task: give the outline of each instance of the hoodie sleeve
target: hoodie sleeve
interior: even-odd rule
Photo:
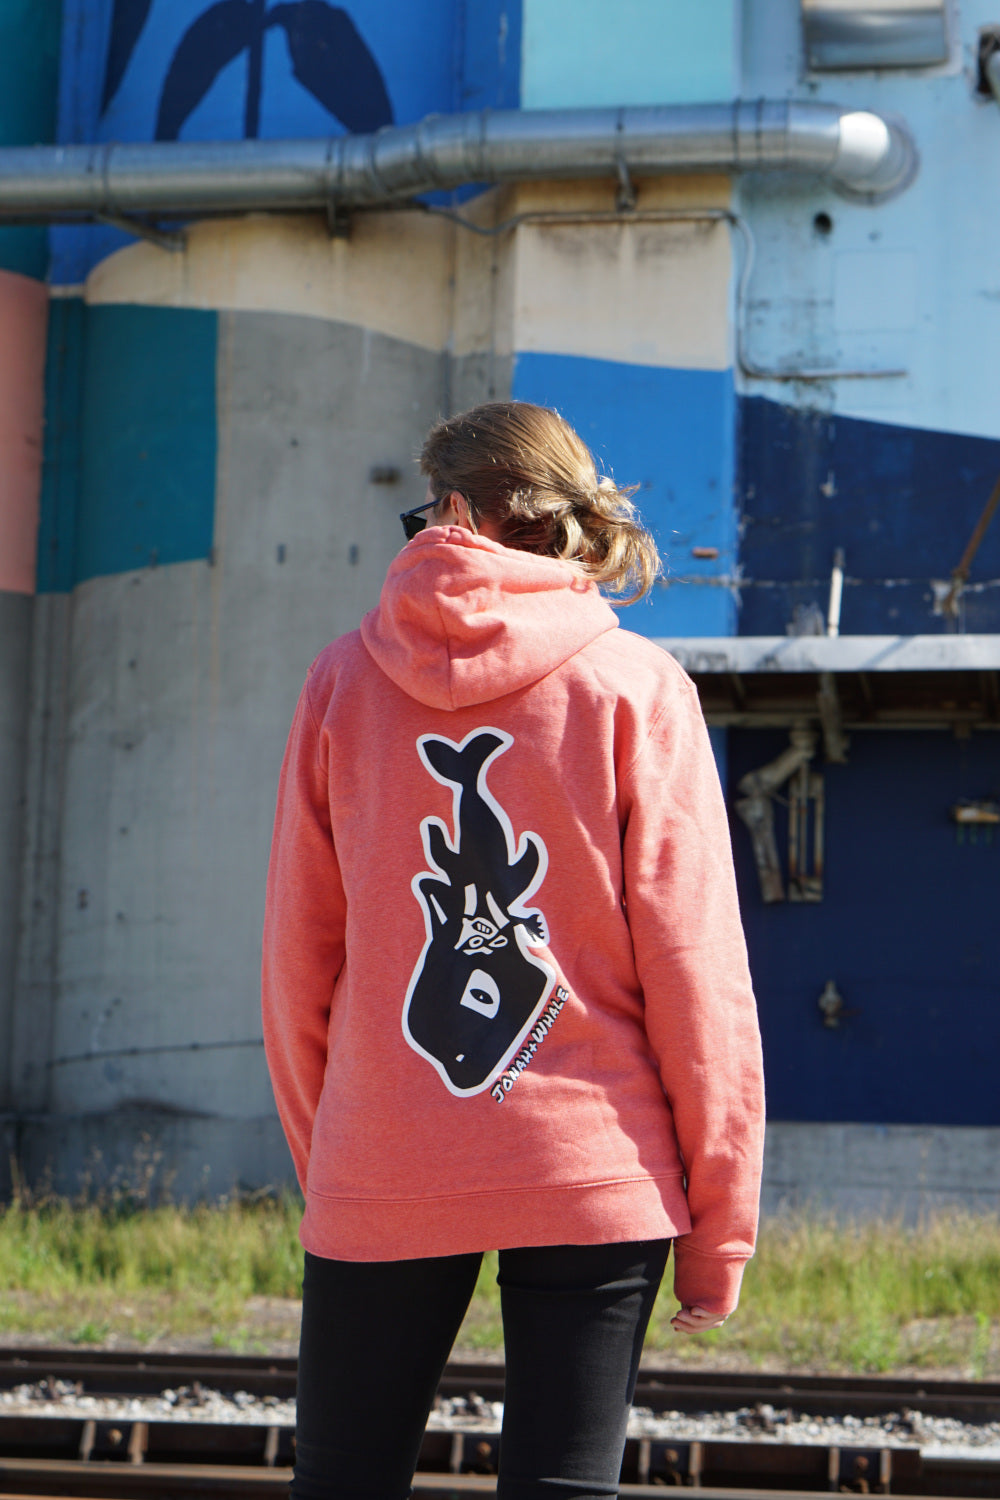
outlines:
[[[695,688],[684,678],[626,775],[622,789],[623,842],[626,912],[645,1001],[646,1029],[673,1117],[685,1171],[692,1230],[675,1241],[674,1293],[683,1306],[699,1305],[719,1316],[735,1309],[745,1262],[753,1253],[756,1232],[764,1123],[760,1038],[735,885],[727,814],[712,750]]]
[[[308,678],[298,702],[281,770],[267,887],[262,964],[263,1031],[272,1087],[301,1188],[305,1192],[312,1131],[326,1068],[328,1024],[334,985],[345,959],[346,900],[331,830],[327,772],[322,742],[310,699]]]

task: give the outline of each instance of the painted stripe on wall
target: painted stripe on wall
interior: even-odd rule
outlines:
[[[0,146],[41,144],[53,141],[55,133],[59,43],[61,20],[61,0],[0,0]],[[43,226],[24,225],[0,228],[0,268],[44,280],[48,264],[48,232]]]
[[[73,588],[75,559],[76,520],[80,483],[80,420],[82,393],[82,370],[86,309],[81,297],[53,297],[50,306],[45,374],[45,423],[38,541],[37,588],[39,593],[67,592]]]
[[[586,222],[587,212],[613,209],[615,192],[609,184],[535,184],[518,193],[518,212],[537,210],[581,214],[579,221],[525,226],[517,232],[514,298],[514,348],[528,352],[556,352],[644,365],[722,371],[731,364],[729,305],[731,266],[730,230],[723,221],[609,223]],[[669,179],[641,184],[641,211],[661,209],[692,212],[729,206],[730,186],[725,177],[704,177],[691,182]]]
[[[667,571],[667,586],[658,585],[647,599],[622,611],[622,623],[644,635],[721,635],[734,633],[735,613],[729,590],[712,583],[715,578],[732,572],[735,565],[736,517],[733,502],[734,394],[731,372],[658,368],[563,355],[526,352],[516,355],[512,396],[557,407],[591,447],[599,461],[621,484],[639,484],[636,502],[662,550]],[[690,557],[692,546],[718,547],[718,559],[703,562]],[[669,585],[670,576],[697,576],[703,583]]]
[[[88,578],[208,556],[213,538],[216,448],[215,374],[218,317],[210,312],[122,306],[84,308],[62,300],[57,305],[50,398],[54,421],[44,488],[39,590],[66,589]]]
[[[189,225],[185,252],[172,255],[143,242],[114,253],[95,267],[87,282],[87,301],[92,304],[127,303],[166,307],[282,312],[351,323],[437,351],[447,343],[451,308],[449,243],[454,231],[442,220],[414,214],[361,214],[354,219],[350,239],[332,238],[320,218],[245,218]]]
[[[46,330],[48,296],[46,287],[32,278],[0,270],[0,504],[0,590],[26,594],[34,594],[41,472]]]
[[[612,182],[556,182],[486,192],[463,207],[463,215],[485,226],[535,211],[569,215],[573,221],[558,225],[524,225],[514,234],[483,238],[435,218],[402,212],[358,214],[348,239],[332,239],[318,218],[248,218],[189,225],[184,253],[168,254],[149,244],[137,244],[108,257],[88,277],[86,295],[89,304],[132,304],[288,313],[352,324],[426,349],[507,354],[516,348],[692,369],[725,369],[731,361],[728,307],[731,269],[729,230],[717,221],[594,224],[592,215],[614,210]],[[729,205],[730,185],[726,177],[702,176],[641,183],[642,212],[715,210]]]
[[[605,0],[523,0],[522,107],[527,108],[557,108],[716,101],[734,98],[738,73],[734,0],[620,0],[611,8]]]
[[[826,608],[829,575],[835,547],[844,547],[849,584],[843,595],[841,630],[848,634],[936,633],[948,623],[933,611],[931,579],[947,580],[960,558],[1000,470],[1000,440],[798,410],[761,397],[743,397],[739,403],[739,478],[743,536],[740,559],[751,586],[743,588],[740,634],[783,634],[796,606]],[[962,605],[962,629],[984,633],[1000,630],[1000,587],[990,581],[1000,579],[1000,523],[994,521],[976,554]]]

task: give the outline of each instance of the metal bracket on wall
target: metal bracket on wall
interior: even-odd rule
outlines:
[[[127,215],[111,214],[99,214],[95,216],[96,221],[122,230],[129,234],[143,239],[166,251],[173,253],[186,250],[186,232],[182,229],[174,231],[167,230]]]
[[[329,236],[333,239],[349,239],[351,234],[352,221],[350,212],[334,200],[330,198],[326,204],[326,223]]]
[[[816,747],[816,734],[803,724],[794,725],[790,733],[791,745],[774,760],[743,777],[739,783],[740,798],[735,809],[750,831],[762,897],[767,905],[786,899],[774,829],[774,800],[780,786],[791,779],[789,803],[788,899],[796,901],[817,901],[822,899],[824,790],[822,774],[808,769]]]
[[[995,829],[1000,825],[1000,802],[990,798],[977,800],[964,799],[955,804],[951,810],[951,815],[956,825],[956,841],[960,844],[965,843],[967,836],[970,843],[977,844],[981,833],[985,844],[993,844]]]
[[[817,700],[824,741],[825,758],[829,763],[846,764],[849,741],[843,730],[842,713],[835,675],[830,672],[821,672]]]
[[[803,764],[791,779],[788,809],[788,897],[789,901],[819,902],[823,895],[823,841],[824,783],[822,775]]]
[[[636,190],[627,165],[623,157],[619,156],[616,162],[618,181],[616,196],[616,211],[620,213],[635,211],[637,204]]]

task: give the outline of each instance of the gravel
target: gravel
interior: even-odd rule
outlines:
[[[812,1416],[764,1403],[732,1410],[696,1413],[664,1412],[654,1414],[649,1408],[633,1407],[628,1430],[630,1438],[810,1444],[856,1448],[918,1446],[926,1456],[1000,1457],[1000,1422],[974,1424],[908,1409],[879,1416]],[[295,1419],[295,1401],[255,1396],[242,1390],[227,1394],[198,1384],[164,1389],[159,1395],[128,1398],[85,1394],[74,1382],[45,1379],[0,1391],[0,1417],[20,1415],[91,1418],[101,1420],[162,1422],[175,1421],[293,1427]],[[500,1431],[504,1403],[470,1395],[438,1400],[427,1424],[430,1430]]]
[[[166,1388],[158,1395],[131,1397],[85,1394],[71,1381],[44,1379],[0,1391],[0,1417],[22,1415],[103,1420],[160,1422],[167,1421],[278,1426],[295,1426],[295,1402],[271,1396],[260,1397],[244,1391],[225,1393],[199,1385]]]

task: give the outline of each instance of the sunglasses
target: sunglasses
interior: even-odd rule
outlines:
[[[427,526],[427,519],[423,513],[437,506],[440,501],[432,500],[410,510],[404,513],[400,513],[400,517],[406,539],[410,540]]]

